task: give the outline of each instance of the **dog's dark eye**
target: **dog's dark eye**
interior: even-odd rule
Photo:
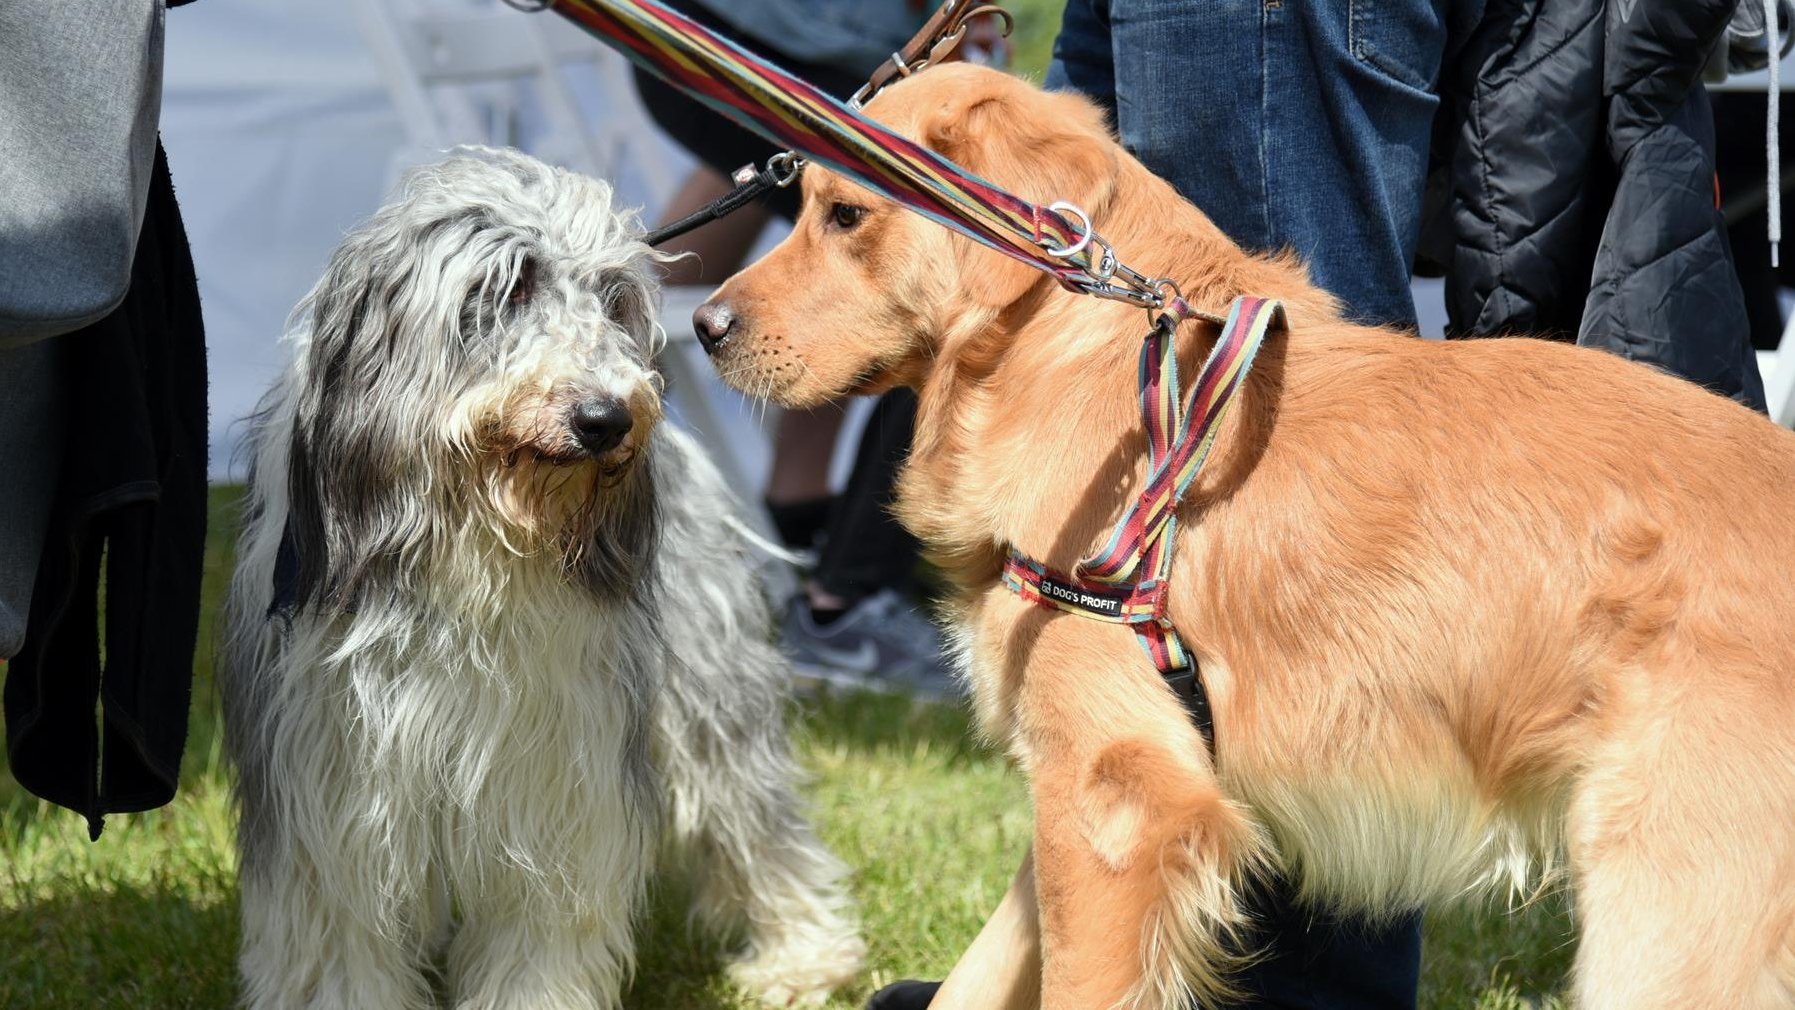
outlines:
[[[507,304],[517,306],[528,303],[534,295],[536,283],[536,265],[532,258],[526,257],[520,265],[515,279],[506,297]]]
[[[835,202],[831,207],[829,213],[829,221],[833,226],[842,230],[852,229],[860,223],[866,212],[865,208],[847,203]]]

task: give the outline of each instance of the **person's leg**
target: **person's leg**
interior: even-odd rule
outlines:
[[[1418,234],[1438,71],[1449,33],[1444,0],[1314,0],[1193,6],[1168,0],[1117,0],[1111,9],[1118,128],[1125,144],[1248,249],[1294,251],[1308,262],[1314,280],[1340,298],[1349,315],[1367,321],[1413,327],[1415,311],[1408,282]],[[1421,937],[1419,912],[1384,924],[1321,915],[1297,903],[1284,885],[1273,883],[1255,907],[1266,928],[1267,956],[1241,979],[1250,997],[1242,1006],[1339,1010],[1413,1007],[1417,998]],[[1167,72],[1169,59],[1192,72]]]
[[[829,525],[829,539],[823,546],[813,578],[813,602],[831,609],[842,609],[883,589],[908,594],[915,589],[915,570],[919,549],[916,539],[892,516],[895,478],[908,455],[916,411],[916,393],[904,388],[883,394],[868,417],[851,474]]]
[[[796,548],[808,548],[830,513],[829,464],[843,415],[840,406],[828,406],[812,411],[782,413],[776,424],[772,446],[774,458],[764,498],[771,518],[784,544]],[[740,268],[774,211],[765,203],[756,203],[666,242],[660,251],[681,256],[661,266],[666,285],[715,285]],[[678,220],[727,193],[734,186],[728,178],[703,163],[695,167],[662,215],[663,220]]]
[[[772,462],[763,498],[774,526],[784,546],[799,550],[812,549],[827,527],[836,505],[829,481],[831,460],[844,415],[843,405],[835,403],[808,410],[782,410],[775,424]]]
[[[908,454],[917,402],[913,391],[902,389],[886,393],[875,405],[861,439],[854,467],[832,514],[816,568],[801,597],[793,601],[785,617],[782,642],[798,667],[812,674],[849,682],[897,685],[921,694],[945,695],[953,691],[937,628],[916,608],[919,544],[892,514],[895,480]]]
[[[1046,89],[1076,91],[1113,110],[1116,104],[1116,72],[1109,21],[1109,0],[1066,0],[1060,28],[1053,45],[1053,56],[1043,82]]]
[[[1369,321],[1413,326],[1414,310],[1407,282],[1417,237],[1437,74],[1451,25],[1476,13],[1446,0],[1188,3],[1177,0],[1071,0],[1048,83],[1078,89],[1113,106],[1119,136],[1133,153],[1207,213],[1229,236],[1251,250],[1293,250],[1308,262],[1315,281],[1341,298],[1351,316]],[[1105,60],[1091,37],[1107,32],[1112,78],[1104,80]]]

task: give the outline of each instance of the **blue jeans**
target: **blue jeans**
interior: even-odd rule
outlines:
[[[1205,212],[1233,240],[1252,251],[1292,250],[1308,263],[1312,277],[1360,321],[1414,327],[1415,312],[1408,280],[1418,238],[1437,80],[1450,37],[1461,37],[1481,15],[1482,0],[1068,0],[1047,86],[1078,90],[1111,107],[1122,144]],[[1376,924],[1328,915],[1296,903],[1284,882],[1271,882],[1251,899],[1265,956],[1239,979],[1249,1007],[1265,1010],[1390,1010],[1415,1006],[1420,965],[1420,914]]]
[[[1408,282],[1418,236],[1436,84],[1450,34],[1457,37],[1481,15],[1479,0],[1068,0],[1047,79],[1048,87],[1078,90],[1110,106],[1123,145],[1207,214],[1236,242],[1253,251],[1292,250],[1308,262],[1313,280],[1340,298],[1350,316],[1363,321],[1413,327],[1415,313]]]

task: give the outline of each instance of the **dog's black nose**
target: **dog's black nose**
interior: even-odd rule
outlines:
[[[733,312],[726,302],[708,301],[695,310],[693,318],[694,331],[706,353],[713,353],[727,339],[736,320]]]
[[[627,407],[615,399],[590,399],[578,403],[572,411],[571,426],[575,436],[583,448],[593,456],[601,455],[617,446],[632,427],[633,419]]]

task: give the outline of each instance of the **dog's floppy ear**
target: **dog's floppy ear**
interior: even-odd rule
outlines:
[[[372,584],[387,592],[398,588],[419,556],[430,527],[423,472],[411,459],[427,441],[429,405],[440,395],[447,356],[446,341],[430,337],[451,329],[448,313],[459,312],[453,300],[441,313],[430,299],[415,297],[419,286],[428,287],[434,274],[421,266],[432,255],[411,230],[395,227],[384,213],[345,240],[304,305],[308,334],[302,360],[296,363],[294,416],[288,451],[286,591],[291,608],[354,608]]]
[[[977,176],[1042,207],[1059,200],[1069,201],[1084,210],[1099,230],[1115,190],[1118,169],[1117,150],[1098,107],[1073,94],[1040,91],[1025,82],[994,73],[973,78],[924,113],[918,134],[924,144]],[[1043,272],[980,246],[960,268],[964,291],[988,308],[1001,309],[1020,299],[1034,284],[1049,280]]]

